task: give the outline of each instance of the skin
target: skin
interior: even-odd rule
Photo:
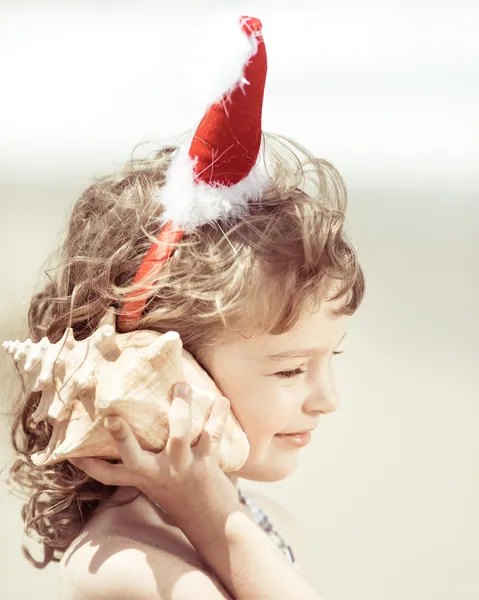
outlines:
[[[202,362],[226,397],[230,400],[232,410],[246,434],[250,443],[250,455],[242,468],[229,476],[236,486],[239,478],[268,482],[283,480],[298,467],[301,450],[284,443],[275,434],[296,432],[317,427],[321,416],[337,409],[339,400],[335,387],[333,368],[334,352],[341,352],[349,316],[343,315],[334,315],[332,310],[339,310],[344,303],[344,299],[331,302],[323,302],[319,308],[313,311],[305,311],[294,329],[280,335],[263,335],[247,339],[237,337],[227,338],[206,355],[202,356]],[[310,356],[275,359],[266,358],[271,355],[299,349],[313,350]]]

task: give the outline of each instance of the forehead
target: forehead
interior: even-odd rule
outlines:
[[[303,310],[297,324],[290,330],[280,335],[264,334],[254,336],[248,339],[236,334],[224,339],[224,349],[235,354],[247,355],[252,358],[259,358],[272,354],[297,349],[321,349],[326,352],[334,349],[345,334],[348,316],[336,313],[346,304],[347,300],[343,298],[335,301],[323,301],[320,306]]]

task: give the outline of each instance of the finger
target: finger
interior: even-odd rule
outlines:
[[[124,466],[133,473],[138,473],[143,472],[151,468],[151,458],[149,454],[142,449],[138,441],[131,428],[125,420],[115,415],[109,415],[104,420],[104,427],[110,434],[114,440]]]
[[[190,441],[192,421],[191,414],[191,404],[192,398],[191,389],[188,384],[182,382],[175,385],[173,389],[173,398],[169,412],[169,437],[166,445],[166,449],[174,465],[178,467],[183,464],[191,457]]]
[[[116,486],[134,485],[131,474],[127,470],[124,465],[118,464],[112,464],[102,459],[90,458],[85,458],[69,458],[69,462],[92,478],[105,485]]]
[[[198,457],[203,457],[216,455],[222,440],[226,426],[226,422],[230,411],[230,404],[227,398],[223,397],[217,397],[214,403],[208,420],[202,433],[199,441],[196,447],[196,452]]]

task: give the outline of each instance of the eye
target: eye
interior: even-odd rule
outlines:
[[[297,369],[274,373],[274,375],[281,379],[291,379],[297,377],[302,374],[306,372],[306,371],[299,368],[295,368]],[[338,355],[343,353],[345,351],[335,351],[331,354],[336,355]]]
[[[299,368],[296,369],[287,371],[283,371],[275,373],[274,375],[282,379],[290,379],[298,376],[303,373],[305,373],[305,371]]]

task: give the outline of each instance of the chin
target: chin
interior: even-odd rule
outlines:
[[[247,460],[243,466],[235,473],[238,477],[249,480],[261,482],[277,482],[286,478],[298,468],[300,452],[293,452],[287,457],[283,456],[272,458],[266,456],[261,460],[252,460],[251,455]]]

